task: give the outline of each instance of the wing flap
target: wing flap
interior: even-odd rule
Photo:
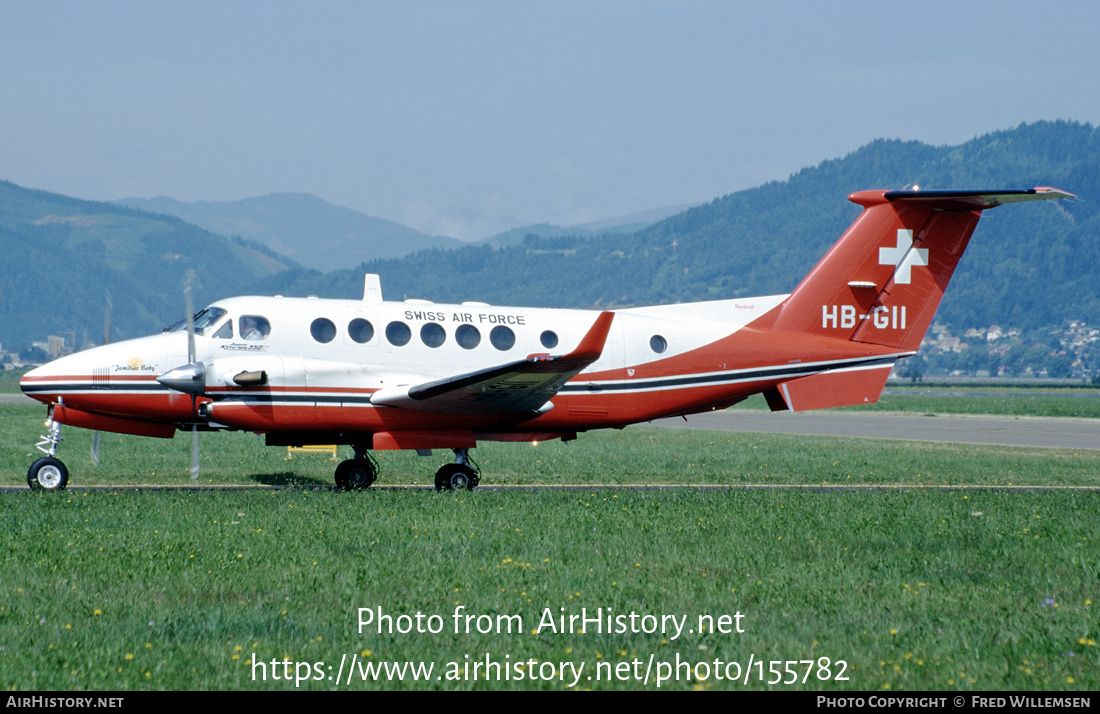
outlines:
[[[408,387],[387,388],[374,393],[371,398],[372,405],[396,407],[445,414],[502,414],[543,413],[551,409],[550,399],[574,376],[600,358],[614,317],[614,312],[604,311],[599,316],[576,348],[566,355],[532,355],[524,359],[489,368]]]

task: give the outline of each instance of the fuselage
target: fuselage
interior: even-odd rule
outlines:
[[[587,429],[617,426],[730,404],[771,385],[853,358],[852,342],[790,338],[788,349],[745,328],[783,302],[786,295],[618,310],[599,359],[569,381],[542,415],[431,414],[371,404],[371,395],[383,389],[419,384],[541,354],[565,354],[576,347],[599,313],[587,310],[498,307],[479,303],[449,304],[250,296],[220,300],[199,314],[194,359],[205,366],[205,390],[197,399],[157,382],[157,377],[188,362],[187,331],[182,325],[164,333],[103,346],[58,359],[25,375],[21,384],[27,394],[47,404],[62,404],[71,424],[117,431],[128,425],[113,422],[97,427],[93,417],[181,426],[195,423],[261,432],[295,434],[304,442],[308,433],[345,436],[377,432],[424,432],[453,430],[476,433],[478,438],[520,439],[566,435]],[[861,360],[870,352],[856,349]]]

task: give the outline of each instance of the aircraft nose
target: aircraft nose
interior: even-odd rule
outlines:
[[[186,359],[185,345],[179,334],[159,334],[151,336],[105,345],[62,357],[32,370],[21,378],[20,387],[24,394],[48,404],[64,398],[66,402],[80,394],[102,396],[119,388],[136,385],[143,385],[152,380],[170,364],[179,364],[179,360]]]
[[[23,375],[20,380],[20,389],[25,395],[48,404],[56,400],[56,396],[59,391],[58,377],[64,374],[66,365],[58,363],[64,362],[65,357],[45,365],[34,368]]]
[[[37,378],[42,376],[41,367],[37,367],[25,373],[20,379],[19,385],[21,390],[24,394],[28,394],[32,386],[32,382]]]

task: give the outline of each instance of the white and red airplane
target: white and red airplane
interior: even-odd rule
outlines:
[[[761,392],[773,410],[801,411],[876,402],[896,360],[915,354],[982,211],[1005,203],[1073,197],[1064,191],[1045,188],[983,191],[863,191],[848,197],[864,208],[854,223],[791,294],[605,311],[497,307],[482,303],[436,304],[421,300],[383,301],[378,276],[366,275],[363,300],[241,296],[220,300],[193,316],[193,330],[181,323],[160,334],[107,345],[61,358],[24,375],[20,389],[48,406],[47,432],[37,447],[48,455],[32,464],[27,477],[32,489],[63,489],[68,481],[67,467],[56,457],[61,425],[170,439],[179,430],[245,430],[264,434],[268,445],[347,444],[356,455],[336,466],[335,482],[344,489],[368,487],[378,474],[370,450],[454,449],[455,461],[436,472],[437,489],[474,489],[480,477],[468,454],[478,441],[572,440],[581,432],[724,408]]]

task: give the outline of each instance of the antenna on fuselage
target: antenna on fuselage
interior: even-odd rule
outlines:
[[[363,303],[374,304],[383,302],[382,292],[380,282],[380,276],[377,274],[365,273]]]

